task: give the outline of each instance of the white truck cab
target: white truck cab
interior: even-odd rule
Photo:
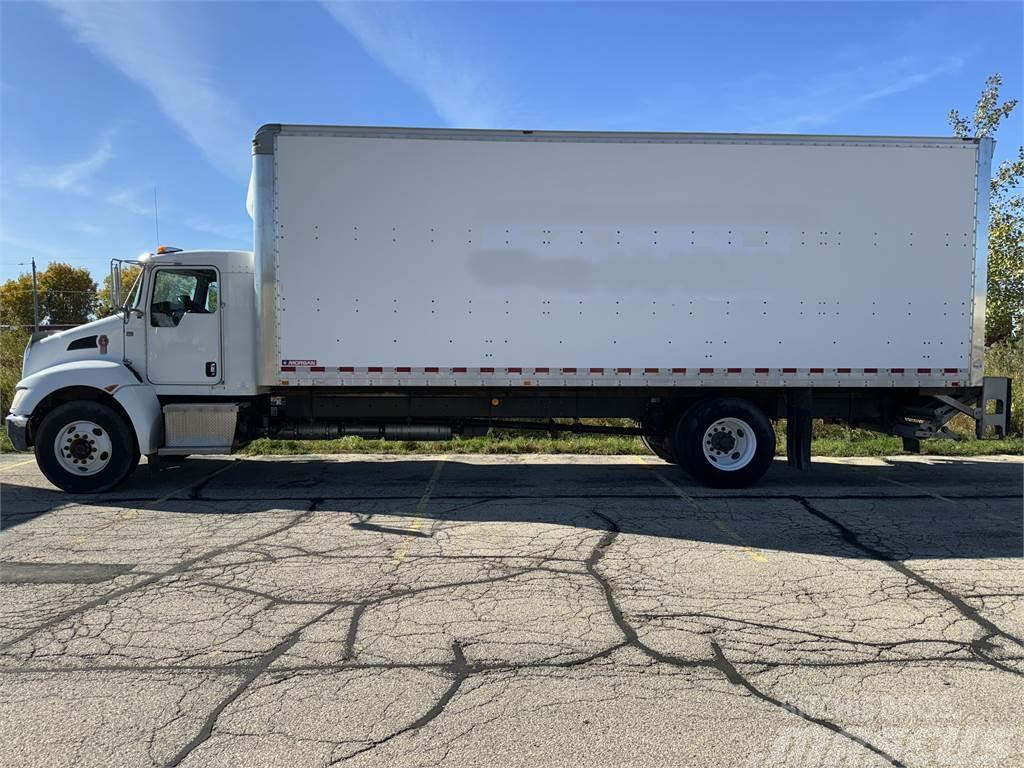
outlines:
[[[22,379],[17,385],[6,427],[13,442],[20,451],[34,444],[41,469],[58,486],[74,491],[96,491],[113,487],[132,471],[142,455],[156,455],[166,445],[162,399],[199,398],[189,410],[226,398],[252,397],[256,391],[252,253],[244,251],[167,251],[143,256],[133,262],[142,268],[119,313],[63,332],[33,335],[25,349]],[[170,450],[182,454],[214,450],[229,452],[233,443],[229,434],[225,443]]]

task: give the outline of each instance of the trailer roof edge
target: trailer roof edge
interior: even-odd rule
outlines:
[[[959,147],[974,147],[981,141],[976,138],[961,138],[953,136],[897,136],[875,135],[673,132],[617,132],[538,130],[483,129],[294,124],[266,124],[258,130],[253,141],[255,153],[273,153],[272,137],[276,135],[382,138],[433,139],[554,141],[668,143],[710,142],[735,143],[808,143],[884,145],[888,144]]]

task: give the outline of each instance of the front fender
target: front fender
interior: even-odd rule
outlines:
[[[18,382],[11,412],[17,416],[31,417],[41,402],[51,395],[72,387],[87,387],[112,396],[127,413],[135,433],[140,453],[145,455],[156,452],[163,440],[162,410],[151,385],[141,383],[129,369],[117,361],[83,360],[56,365],[37,372]]]

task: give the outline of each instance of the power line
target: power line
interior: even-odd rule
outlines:
[[[41,323],[40,326],[44,328],[51,329],[59,328],[60,329],[71,329],[79,327],[83,323],[75,324],[51,324]],[[26,328],[24,329],[34,328],[34,324],[8,324],[0,324],[0,331],[18,328]]]
[[[58,289],[41,288],[39,293],[83,294],[87,294],[99,296],[104,292],[100,291],[70,290]],[[31,288],[11,288],[5,290],[13,292],[23,292],[30,293],[34,290]]]
[[[108,257],[102,256],[87,257],[85,256],[63,256],[55,257],[43,257],[49,259],[48,264],[62,264],[70,262],[104,262],[108,261]],[[16,265],[27,265],[29,262],[12,262]]]

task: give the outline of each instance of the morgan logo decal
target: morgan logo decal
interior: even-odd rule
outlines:
[[[307,359],[304,360],[300,359],[285,359],[281,361],[282,366],[316,366],[317,362],[314,358],[313,360]]]
[[[107,354],[109,342],[108,336],[104,335],[100,335],[97,340],[99,348],[101,354]]]

